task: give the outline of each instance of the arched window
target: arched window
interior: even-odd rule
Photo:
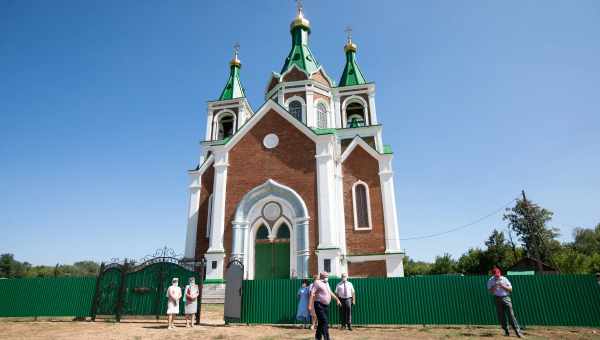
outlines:
[[[212,215],[213,195],[211,194],[208,199],[207,215],[206,234],[206,238],[209,239],[211,234]]]
[[[366,125],[365,112],[364,107],[361,103],[355,102],[351,102],[353,103],[348,104],[346,108],[346,127],[361,127]]]
[[[263,224],[264,225],[261,225],[257,231],[256,235],[256,239],[259,240],[268,240],[269,236],[269,232],[267,227]]]
[[[229,137],[234,134],[235,118],[233,115],[229,114],[225,114],[219,118],[218,124],[217,128],[218,128],[217,136],[216,140],[221,140]]]
[[[291,115],[295,118],[300,121],[302,121],[302,104],[300,101],[294,100],[289,103],[289,111]]]
[[[327,128],[328,126],[328,114],[326,106],[322,103],[317,104],[317,127],[320,128]]]
[[[276,238],[279,239],[289,239],[290,237],[290,231],[288,226],[286,226],[288,225],[284,223],[278,227]]]
[[[353,197],[354,219],[354,226],[356,230],[367,230],[372,229],[371,218],[370,202],[369,191],[367,184],[361,181],[359,181],[354,184],[353,189]]]

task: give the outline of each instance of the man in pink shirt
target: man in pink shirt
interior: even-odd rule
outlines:
[[[311,290],[309,303],[308,306],[310,312],[314,309],[318,321],[315,338],[319,340],[323,337],[326,340],[330,340],[328,329],[328,309],[332,296],[337,302],[338,306],[341,304],[338,298],[332,293],[328,283],[328,273],[323,271],[320,275],[320,280],[315,281]]]

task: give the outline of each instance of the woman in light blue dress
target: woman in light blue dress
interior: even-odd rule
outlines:
[[[311,316],[308,310],[308,305],[310,293],[308,286],[308,280],[304,279],[302,282],[302,287],[298,290],[297,296],[299,301],[297,311],[296,320],[303,322],[303,326],[306,327],[306,325],[311,323]]]

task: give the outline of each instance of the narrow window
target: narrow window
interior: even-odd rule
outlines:
[[[213,197],[212,193],[209,197],[208,202],[207,215],[206,234],[206,238],[209,239],[211,234],[212,214]]]
[[[278,227],[276,238],[279,239],[289,239],[290,237],[290,231],[288,226],[284,223],[285,224],[280,225],[279,229]]]
[[[346,128],[362,127],[366,125],[365,115],[365,111],[363,105],[359,103],[354,102],[347,105],[346,110]]]
[[[331,273],[331,259],[324,259],[324,271],[329,273],[330,271]]]
[[[317,107],[317,123],[318,128],[327,128],[328,126],[328,119],[327,110],[326,106],[322,103],[319,103]]]
[[[299,101],[295,100],[289,103],[289,111],[291,115],[295,118],[300,121],[302,121],[302,105]]]
[[[217,140],[221,140],[230,137],[234,132],[234,116],[232,115],[226,115],[222,117],[221,117],[218,124],[218,129]]]
[[[355,229],[371,229],[371,222],[370,209],[369,194],[367,185],[363,182],[358,182],[354,185],[353,192],[354,218],[355,222]]]
[[[262,225],[261,225],[257,231],[256,238],[258,240],[268,240],[269,236],[269,232],[266,226],[264,224]]]

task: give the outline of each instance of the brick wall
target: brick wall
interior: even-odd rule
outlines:
[[[378,260],[376,261],[370,261],[366,262],[354,263],[350,262],[348,265],[348,271],[349,276],[357,277],[383,277],[387,276],[386,266],[384,260]]]
[[[362,147],[357,146],[343,163],[343,185],[345,224],[347,248],[348,253],[352,255],[382,253],[385,251],[385,237],[382,200],[379,176],[378,174],[379,170],[378,161],[371,156]],[[371,214],[372,230],[354,230],[354,215],[352,193],[352,187],[357,180],[365,181],[369,188],[369,193],[371,209]]]
[[[311,272],[316,272],[316,257],[314,251],[318,242],[318,218],[317,214],[315,148],[314,142],[276,112],[270,111],[230,150],[226,196],[224,246],[228,257],[231,253],[232,239],[231,225],[237,205],[246,193],[270,179],[274,180],[293,189],[304,199],[310,217],[309,228],[309,240],[311,256],[309,267]],[[279,138],[279,145],[273,149],[266,149],[262,143],[264,136],[270,133],[276,133]]]

